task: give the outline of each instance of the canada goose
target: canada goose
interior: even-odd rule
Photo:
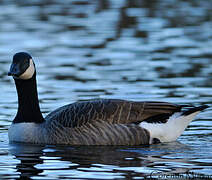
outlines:
[[[152,101],[144,102],[138,102],[114,99],[104,99],[74,103],[66,105],[57,109],[49,114],[44,119],[41,113],[38,100],[36,80],[36,69],[32,57],[27,53],[23,52],[15,53],[8,75],[13,76],[16,86],[18,97],[18,110],[16,116],[13,121],[8,133],[10,142],[16,142],[42,144],[58,144],[81,145],[131,145],[152,144],[162,142],[166,142],[175,141],[183,132],[188,125],[197,114],[208,107],[207,105],[197,106],[199,107],[179,105],[165,102],[156,102]]]

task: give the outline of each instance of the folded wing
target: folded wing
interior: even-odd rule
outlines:
[[[151,101],[143,102],[138,102],[121,100],[111,99],[99,99],[101,100],[86,101],[78,102],[64,106],[54,111],[47,116],[46,119],[47,120],[55,121],[65,127],[75,128],[76,127],[80,127],[88,123],[92,123],[96,121],[102,121],[113,124],[137,124],[143,121],[154,122],[163,121],[169,116],[176,112],[178,112],[181,110],[182,106],[170,103],[164,102],[155,102]]]

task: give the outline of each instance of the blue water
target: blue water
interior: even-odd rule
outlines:
[[[100,146],[90,147],[84,146],[80,147],[64,146],[42,146],[14,144],[9,144],[7,135],[8,129],[16,113],[17,107],[17,96],[13,80],[7,74],[13,54],[19,51],[27,51],[31,53],[36,63],[37,69],[38,88],[41,107],[44,115],[61,106],[76,101],[99,98],[117,98],[131,100],[149,100],[198,105],[205,104],[211,105],[212,99],[212,1],[203,0],[199,1],[193,0],[189,1],[177,0],[168,1],[132,0],[109,0],[91,1],[81,0],[59,1],[26,0],[17,2],[12,0],[6,1],[2,0],[0,4],[0,83],[1,90],[0,101],[0,179],[15,179],[27,177],[33,179],[114,179],[173,178],[212,178],[212,113],[210,108],[201,113],[189,126],[177,142],[146,146],[127,147],[123,146],[115,147],[104,147]]]

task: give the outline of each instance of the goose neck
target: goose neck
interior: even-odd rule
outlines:
[[[38,98],[37,87],[36,78],[36,74],[35,72],[31,79],[26,80],[16,79],[15,78],[15,82],[18,96],[18,111],[13,123],[26,122],[30,122],[41,123],[45,120],[44,119],[41,113]]]

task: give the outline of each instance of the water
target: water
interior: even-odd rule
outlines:
[[[126,147],[89,147],[41,146],[14,144],[8,144],[7,132],[17,109],[17,98],[13,80],[7,74],[13,53],[20,51],[27,51],[31,53],[37,65],[39,95],[42,111],[45,115],[54,109],[68,103],[83,100],[99,98],[116,98],[132,100],[153,100],[196,105],[205,104],[211,105],[212,99],[212,30],[212,1],[205,0],[199,1],[192,0],[188,1],[179,0],[165,1],[113,0],[89,1],[83,0],[61,1],[34,1],[28,0],[15,2],[2,0],[0,4],[0,85],[1,89],[0,104],[0,178],[14,179],[26,177],[33,179],[63,179],[67,178],[76,179],[141,179],[145,177],[150,178],[212,178],[212,123],[211,119],[212,115],[210,108],[198,115],[196,120],[192,122],[177,142],[148,146]]]

